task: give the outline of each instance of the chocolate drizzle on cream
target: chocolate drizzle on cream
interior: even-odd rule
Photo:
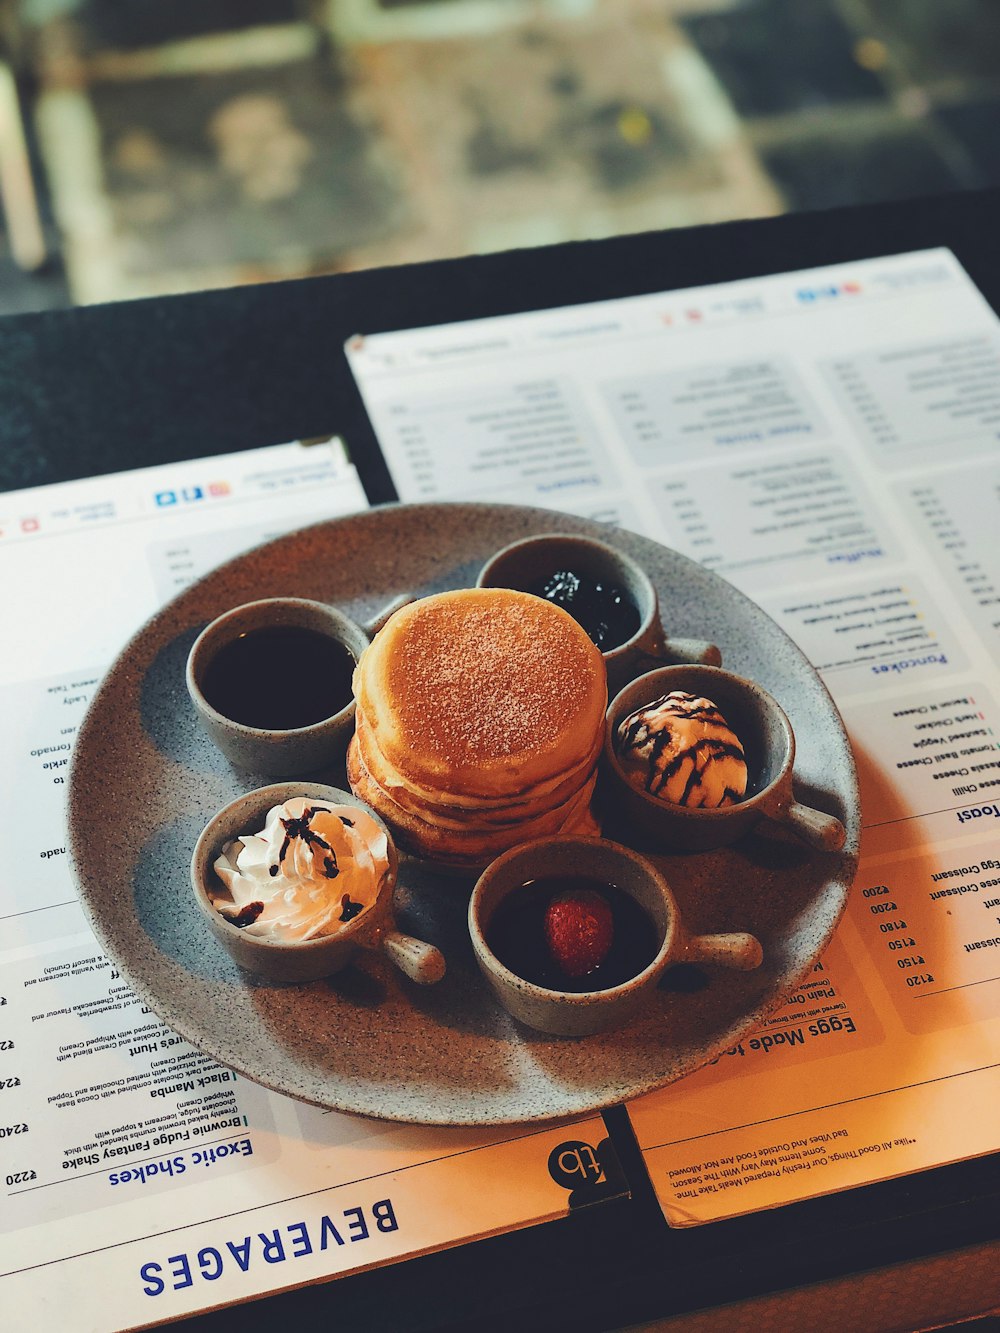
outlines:
[[[224,844],[213,864],[222,891],[211,894],[216,909],[227,918],[237,916],[246,934],[282,943],[294,943],[337,934],[357,915],[372,908],[390,872],[391,849],[386,832],[362,809],[295,795],[268,810],[262,826]]]
[[[264,903],[260,901],[254,901],[246,904],[238,910],[234,910],[223,905],[219,907],[220,914],[233,925],[240,928],[253,924],[264,910]]]
[[[644,773],[643,788],[651,795],[685,806],[722,806],[737,803],[745,793],[746,772],[744,751],[718,708],[709,700],[677,690],[654,701],[629,717],[619,726],[617,748],[621,760]],[[683,776],[683,786],[668,793],[670,784]],[[727,781],[719,788],[722,774],[735,779],[735,786]]]
[[[300,817],[282,818],[280,821],[285,834],[279,853],[277,863],[269,867],[270,877],[276,877],[292,842],[297,838],[310,847],[318,847],[330,853],[322,859],[324,877],[330,879],[336,878],[339,873],[335,852],[324,838],[309,826],[313,817],[326,811],[319,807],[308,807]],[[341,817],[344,824],[349,827],[353,827],[350,821]]]
[[[346,923],[350,921],[360,914],[364,909],[364,904],[359,902],[355,902],[351,900],[348,894],[344,894],[341,900],[341,912],[339,918],[340,921]]]

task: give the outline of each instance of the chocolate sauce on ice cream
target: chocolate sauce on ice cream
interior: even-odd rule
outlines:
[[[668,803],[695,808],[716,808],[737,803],[746,793],[747,769],[743,747],[716,705],[710,700],[682,691],[673,691],[627,716],[618,727],[615,739],[615,749],[630,785]]]

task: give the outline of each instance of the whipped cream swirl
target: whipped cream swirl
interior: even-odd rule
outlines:
[[[215,905],[222,915],[251,934],[278,942],[298,942],[339,933],[350,922],[373,905],[389,868],[388,839],[371,815],[353,805],[338,805],[298,796],[269,809],[262,830],[226,843],[213,867],[228,890],[228,897],[215,897]]]

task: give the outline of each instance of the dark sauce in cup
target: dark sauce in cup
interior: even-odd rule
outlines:
[[[249,630],[222,647],[211,660],[200,683],[204,698],[220,713],[238,724],[271,731],[296,729],[315,724],[341,711],[352,701],[352,677],[357,660],[344,644],[329,635],[301,626],[275,626]]]
[[[645,969],[658,954],[662,939],[653,920],[631,895],[610,883],[573,876],[544,878],[531,881],[512,891],[497,909],[485,933],[486,942],[499,961],[512,972],[535,985],[562,992],[587,993],[606,990],[627,982]],[[603,896],[612,910],[613,938],[610,950],[602,963],[584,976],[574,977],[567,975],[552,956],[546,943],[544,927],[546,913],[551,900],[568,890],[591,889]]]
[[[641,620],[639,611],[630,597],[621,589],[608,582],[562,568],[525,590],[562,607],[577,621],[603,653],[623,645],[639,631]]]

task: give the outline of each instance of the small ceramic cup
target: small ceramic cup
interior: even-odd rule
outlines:
[[[611,694],[637,675],[661,663],[722,663],[720,649],[704,640],[666,637],[662,626],[656,591],[646,572],[629,556],[594,538],[559,534],[547,534],[522,539],[498,551],[484,566],[477,579],[478,587],[505,587],[534,592],[553,574],[564,569],[621,590],[634,603],[639,615],[639,628],[624,642],[603,652]]]
[[[747,971],[761,965],[762,947],[754,936],[744,933],[694,935],[685,930],[671,887],[652,862],[629,848],[601,838],[558,836],[531,842],[510,850],[491,864],[476,883],[469,903],[469,931],[478,966],[497,1000],[516,1019],[530,1028],[555,1036],[579,1037],[616,1028],[626,1023],[642,1005],[668,968],[677,963],[705,963]],[[657,942],[652,960],[631,978],[606,990],[585,992],[560,991],[531,983],[502,963],[488,943],[494,918],[509,896],[531,882],[545,879],[605,883],[630,896],[651,920]]]
[[[419,984],[432,984],[444,977],[445,961],[437,947],[396,931],[393,912],[393,894],[398,872],[398,856],[390,833],[376,813],[350,793],[327,785],[297,782],[275,784],[249,792],[226,805],[209,821],[199,838],[192,856],[190,873],[195,899],[215,937],[224,945],[239,966],[260,977],[273,981],[304,983],[327,977],[346,967],[361,950],[382,950],[406,975]],[[296,796],[361,809],[373,819],[387,839],[389,866],[378,887],[375,902],[333,935],[294,942],[278,942],[248,933],[222,916],[216,903],[227,901],[228,891],[213,867],[225,844],[262,828],[268,811]]]
[[[794,735],[790,721],[772,696],[758,685],[723,669],[705,666],[677,666],[658,669],[630,683],[612,701],[607,712],[601,782],[604,805],[665,850],[704,851],[734,843],[764,817],[784,825],[809,846],[822,851],[839,851],[847,836],[843,824],[833,816],[797,802],[793,793]],[[629,783],[615,745],[619,725],[633,712],[673,691],[685,691],[708,699],[716,705],[744,748],[748,772],[746,796],[736,804],[718,808],[690,808],[667,802]]]
[[[408,597],[399,599],[370,623],[359,624],[332,606],[302,598],[275,597],[244,604],[222,614],[203,629],[190,650],[186,670],[187,688],[204,730],[227,758],[236,766],[278,778],[305,775],[325,767],[343,752],[356,724],[354,698],[310,725],[285,730],[246,725],[226,715],[224,708],[209,701],[204,692],[207,674],[217,654],[241,637],[263,629],[292,628],[318,632],[341,644],[355,663],[375,632]],[[289,662],[289,690],[294,690],[294,661]]]

